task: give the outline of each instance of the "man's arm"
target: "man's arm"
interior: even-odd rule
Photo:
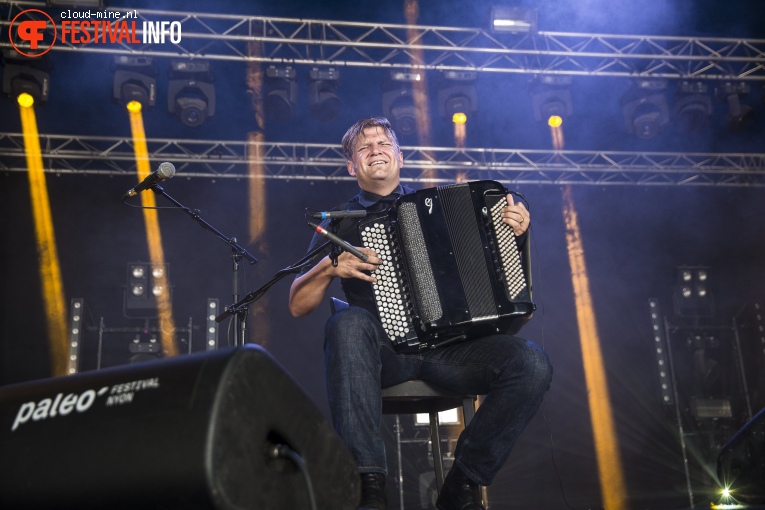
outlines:
[[[344,252],[338,256],[338,266],[334,267],[329,257],[325,257],[310,270],[294,280],[290,289],[289,304],[290,311],[294,317],[300,317],[310,314],[321,304],[327,289],[335,277],[346,278],[356,278],[373,283],[377,280],[365,272],[375,270],[381,262],[373,250],[366,248],[357,248],[368,256],[368,261],[364,262],[351,254]]]

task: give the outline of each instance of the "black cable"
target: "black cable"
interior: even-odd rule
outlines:
[[[309,498],[311,510],[317,510],[317,508],[311,479],[305,462],[302,457],[289,447],[283,444],[277,444],[268,449],[268,454],[272,459],[281,458],[287,458],[295,464],[303,476],[305,481]]]
[[[545,318],[544,293],[542,289],[543,285],[540,257],[533,227],[530,225],[528,230],[530,238],[526,242],[532,242],[536,263],[536,270],[535,285],[538,289],[540,308],[542,317],[541,326],[541,346],[544,350],[545,344],[545,335],[544,331]],[[545,402],[543,401],[541,409],[541,413],[549,435],[550,443],[550,454],[554,472],[559,484],[559,487],[563,501],[568,508],[572,510],[578,510],[569,504],[565,495],[565,491],[560,473],[555,460],[555,450],[553,434],[545,413]],[[530,204],[524,195],[518,192],[507,190],[510,193],[522,199],[526,207],[530,212]]]

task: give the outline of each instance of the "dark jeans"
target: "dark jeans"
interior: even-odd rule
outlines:
[[[351,306],[333,315],[327,323],[325,331],[325,367],[330,408],[334,426],[349,448],[361,473],[376,472],[387,473],[384,444],[380,433],[381,405],[380,389],[413,379],[429,381],[457,392],[485,395],[475,417],[460,435],[455,452],[455,461],[468,477],[483,485],[489,485],[507,458],[518,437],[537,411],[550,384],[553,370],[544,351],[534,343],[514,336],[497,334],[450,346],[411,354],[396,354],[378,320],[366,310]]]

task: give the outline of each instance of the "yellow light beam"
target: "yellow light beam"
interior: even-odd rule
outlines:
[[[612,412],[604,365],[596,323],[584,255],[584,249],[570,187],[563,192],[564,211],[567,245],[571,270],[585,377],[597,459],[600,483],[604,506],[609,510],[622,510],[626,508],[626,489]]]
[[[165,260],[159,223],[157,214],[155,197],[153,193],[142,193],[141,195],[149,254],[152,267],[164,266]],[[131,102],[128,106],[138,177],[139,183],[151,173],[145,133],[141,109],[135,102]],[[175,329],[169,290],[171,282],[167,281],[167,290],[157,297],[157,309],[160,322],[160,336],[165,356],[173,356],[179,353],[174,339]]]
[[[246,78],[247,85],[252,98],[252,105],[258,127],[257,131],[248,133],[248,141],[252,143],[247,146],[249,185],[249,240],[251,244],[257,243],[260,252],[267,254],[269,247],[265,238],[267,214],[267,199],[265,173],[264,165],[256,161],[262,161],[262,146],[254,143],[264,141],[265,119],[263,101],[263,73],[261,64],[254,59],[248,63]],[[257,322],[259,328],[250,330],[250,337],[255,344],[266,346],[270,335],[270,322],[267,310],[269,302],[269,296],[265,296],[251,306],[249,312],[252,319],[251,323]],[[262,45],[254,43],[249,46],[249,56],[260,57]]]
[[[68,336],[67,315],[62,278],[45,175],[43,166],[32,96],[22,93],[19,98],[20,111],[25,149],[39,260],[39,267],[47,328],[52,376],[67,375],[67,350]]]
[[[412,83],[412,98],[416,113],[416,121],[419,146],[431,147],[430,117],[426,73],[418,71],[422,78]],[[418,0],[405,0],[404,10],[406,22],[410,27],[416,25],[419,17],[419,5]],[[435,185],[434,179],[437,175],[436,167],[424,169],[421,174],[426,187]],[[420,66],[424,61],[423,51],[419,48],[415,48],[410,51],[410,61],[413,66]],[[421,31],[411,28],[407,28],[407,40],[412,43],[417,43],[421,42],[422,35]],[[436,161],[429,151],[423,151],[424,155],[432,161]]]

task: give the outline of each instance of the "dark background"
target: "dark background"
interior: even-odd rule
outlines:
[[[671,292],[677,265],[709,265],[716,302],[715,324],[728,324],[746,305],[762,298],[765,282],[763,223],[765,204],[762,189],[668,186],[575,186],[572,196],[579,215],[593,299],[628,489],[629,508],[681,508],[689,506],[674,409],[662,406],[646,300],[658,297],[666,314],[672,314]],[[494,508],[595,508],[602,507],[584,379],[562,211],[562,188],[553,185],[511,187],[525,194],[532,210],[536,314],[522,334],[546,347],[555,368],[554,382],[544,405],[488,493]],[[120,196],[135,184],[135,178],[47,174],[48,185],[66,298],[85,298],[89,324],[94,327],[102,316],[107,327],[140,326],[144,323],[123,317],[123,297],[127,262],[148,260],[141,210],[122,206]],[[27,177],[22,173],[0,174],[0,282],[0,385],[50,376]],[[668,1],[623,2],[561,1],[517,3],[538,6],[541,31],[763,38],[765,15],[760,2]],[[734,135],[721,127],[726,105],[717,104],[713,128],[691,137],[670,124],[665,136],[641,142],[626,134],[619,99],[627,84],[625,79],[585,77],[573,80],[574,116],[565,127],[566,149],[692,152],[762,152],[764,120],[761,85],[753,81],[750,102],[758,115],[749,130]],[[41,134],[130,136],[127,114],[112,102],[108,56],[53,51],[50,101],[36,110]],[[193,322],[194,350],[201,349],[206,298],[231,302],[231,261],[229,248],[177,211],[163,209],[159,215],[174,294],[173,309],[177,328]],[[261,262],[245,269],[245,291],[260,287],[279,269],[301,258],[311,235],[303,220],[304,207],[327,209],[356,192],[355,182],[267,181],[265,237],[247,247]],[[275,285],[261,302],[264,312],[251,315],[250,325],[257,338],[279,361],[326,414],[322,360],[322,330],[329,306],[304,319],[293,319],[286,308],[290,278]],[[480,109],[468,125],[468,147],[551,149],[548,127],[534,123],[526,88],[530,76],[480,76],[478,81]],[[166,80],[158,77],[158,107],[143,116],[148,138],[243,140],[256,126],[245,85],[245,65],[214,61],[218,112],[205,125],[193,130],[169,118],[164,107]],[[381,114],[380,87],[383,71],[342,68],[339,92],[344,107],[339,118],[321,125],[308,116],[304,82],[308,70],[298,67],[300,90],[298,109],[289,124],[266,126],[266,140],[337,144],[348,125],[358,118]],[[404,23],[402,2],[286,2],[184,2],[183,11]],[[246,181],[186,178],[179,172],[164,188],[183,204],[200,209],[205,219],[225,233],[246,240],[250,216]],[[420,24],[443,26],[486,26],[491,2],[422,1],[420,7]],[[433,146],[453,146],[451,123],[438,118],[435,93],[431,93]],[[0,104],[0,132],[21,132],[16,104],[5,99]],[[175,4],[112,1],[114,7],[179,10]],[[125,339],[114,337],[110,346],[118,363]],[[756,370],[763,365],[762,353],[755,348],[749,361]],[[88,331],[87,364],[93,365],[93,330]],[[403,146],[419,144],[414,137],[400,139]]]

